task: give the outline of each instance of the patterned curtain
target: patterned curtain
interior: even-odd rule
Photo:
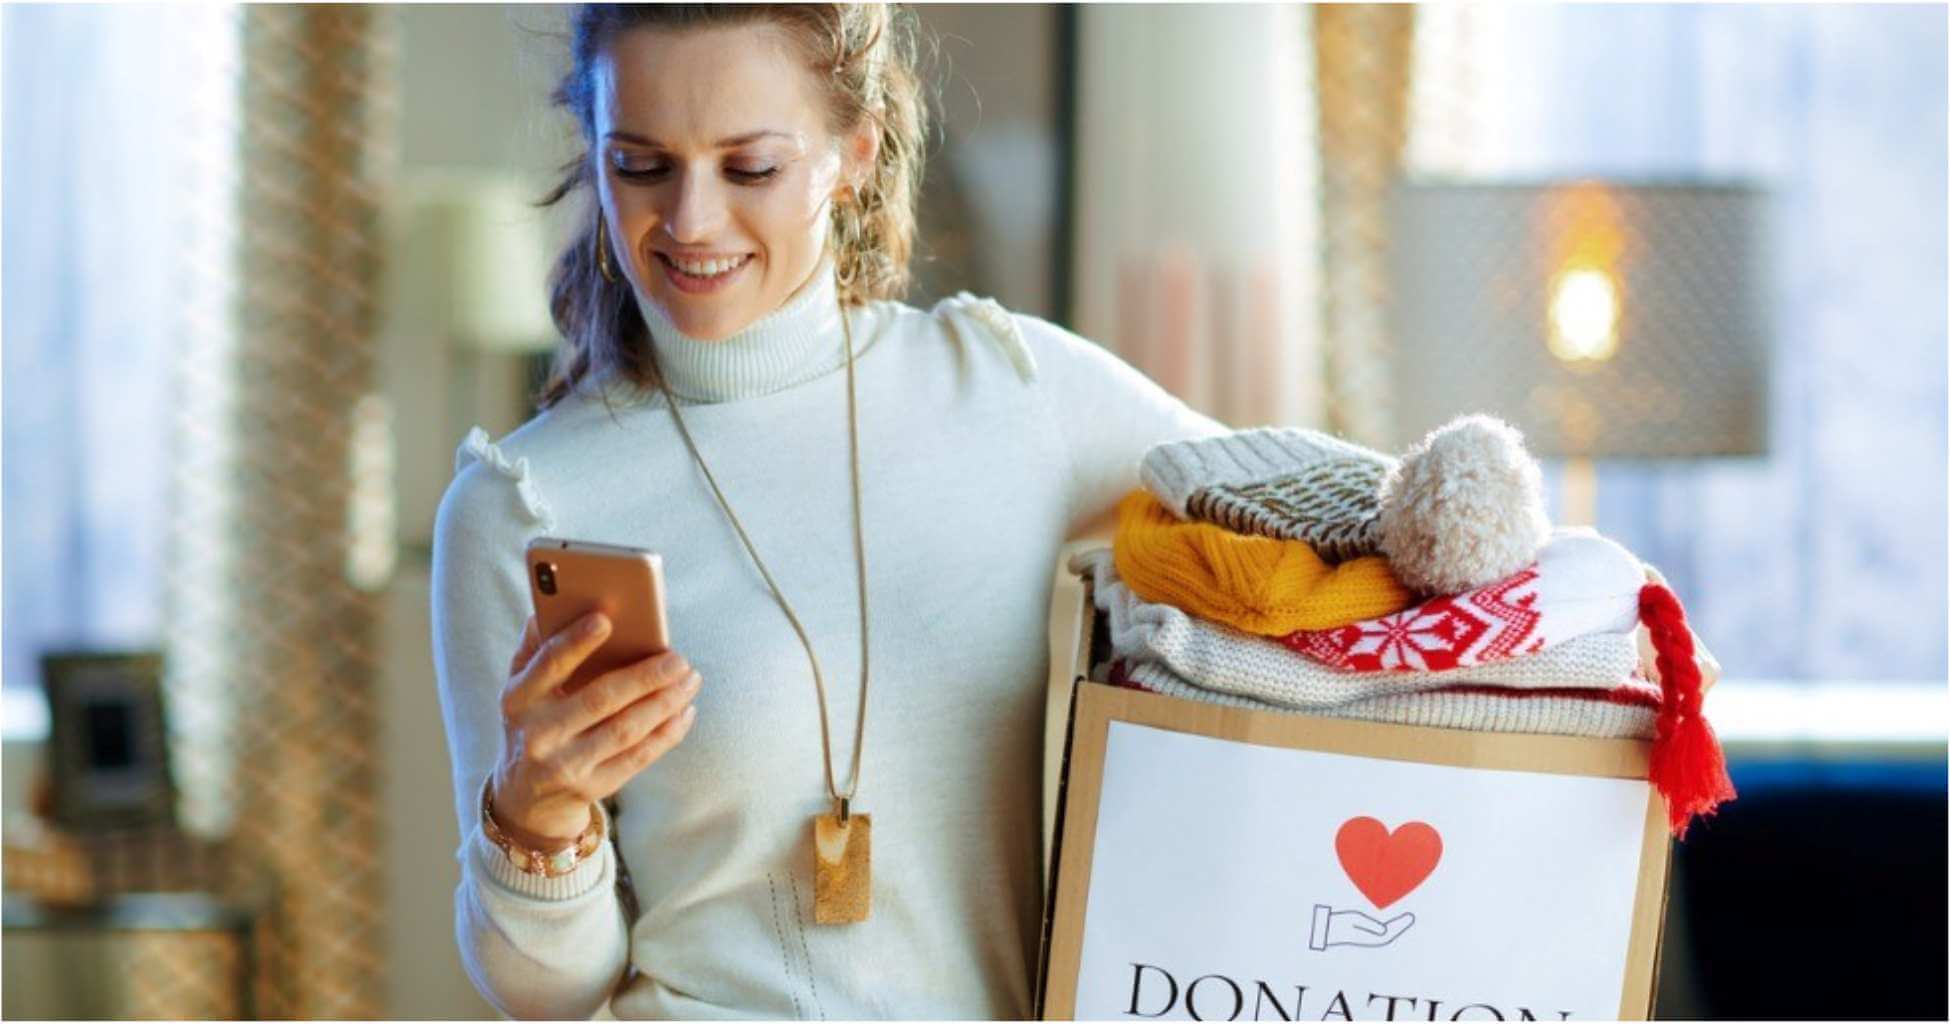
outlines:
[[[242,12],[234,171],[223,201],[201,203],[193,236],[208,245],[197,301],[203,326],[181,350],[168,620],[169,692],[182,821],[191,830],[226,839],[234,857],[270,883],[259,967],[258,1015],[277,1018],[370,1018],[380,1014],[384,996],[381,843],[373,687],[384,564],[372,565],[368,506],[386,481],[375,452],[376,337],[380,199],[389,177],[394,99],[391,13],[380,7],[251,5]]]
[[[1415,5],[1319,5],[1312,9],[1318,111],[1321,297],[1320,308],[1328,429],[1359,442],[1386,448],[1394,448],[1385,314],[1388,300],[1388,203],[1391,186],[1401,171],[1408,134],[1409,100],[1416,11]]]

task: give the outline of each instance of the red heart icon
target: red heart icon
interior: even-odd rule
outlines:
[[[1434,870],[1442,855],[1442,841],[1436,830],[1426,823],[1415,821],[1405,823],[1391,833],[1380,821],[1372,817],[1360,816],[1348,820],[1337,830],[1335,848],[1344,871],[1359,890],[1379,909],[1385,908],[1417,888]]]

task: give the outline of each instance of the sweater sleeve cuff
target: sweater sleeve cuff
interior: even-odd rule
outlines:
[[[607,837],[612,824],[604,807],[597,801],[596,813],[603,816],[605,838],[596,851],[579,863],[568,873],[553,877],[530,874],[519,869],[495,843],[487,838],[478,821],[470,831],[467,843],[475,867],[498,888],[519,896],[548,901],[573,900],[614,882],[612,841]]]

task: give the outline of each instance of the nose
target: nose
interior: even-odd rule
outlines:
[[[684,173],[679,178],[663,218],[665,230],[672,240],[681,244],[700,244],[709,240],[723,222],[726,210],[722,193],[709,175],[702,173]]]

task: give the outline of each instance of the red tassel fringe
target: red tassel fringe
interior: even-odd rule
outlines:
[[[1650,782],[1666,798],[1670,828],[1674,836],[1682,839],[1693,817],[1713,814],[1720,803],[1734,799],[1736,793],[1726,770],[1724,756],[1714,731],[1701,713],[1702,682],[1684,612],[1676,596],[1665,586],[1647,583],[1640,592],[1640,615],[1651,636],[1664,693],[1651,754]]]

